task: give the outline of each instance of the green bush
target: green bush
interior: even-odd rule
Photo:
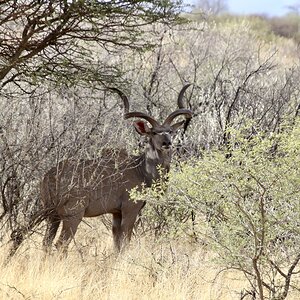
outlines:
[[[294,125],[283,125],[279,134],[267,134],[263,133],[249,136],[250,129],[253,125],[238,131],[230,130],[231,141],[226,150],[206,151],[201,159],[185,162],[173,170],[169,179],[169,190],[166,196],[162,196],[161,187],[146,191],[134,197],[152,198],[145,212],[149,226],[154,226],[157,232],[174,237],[180,236],[184,233],[206,243],[216,253],[221,263],[227,268],[239,270],[245,275],[261,298],[267,296],[271,299],[284,299],[291,288],[296,286],[293,275],[299,270],[300,250],[300,138],[300,120]]]

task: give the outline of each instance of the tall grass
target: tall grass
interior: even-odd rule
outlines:
[[[63,258],[54,250],[51,255],[45,256],[40,246],[41,238],[37,236],[33,239],[27,240],[8,264],[4,263],[6,256],[6,247],[1,247],[0,262],[2,266],[0,272],[0,299],[155,299],[238,299],[243,288],[247,287],[247,283],[241,279],[239,274],[226,272],[220,273],[221,269],[213,263],[212,254],[203,246],[195,246],[187,241],[159,242],[152,237],[134,238],[129,248],[122,255],[116,256],[112,250],[112,240],[105,229],[92,230],[83,225],[79,230],[76,242],[71,244],[67,258]]]
[[[70,245],[67,257],[62,257],[54,249],[50,255],[45,255],[41,248],[41,236],[36,234],[25,242],[12,259],[6,264],[7,245],[0,248],[0,299],[37,299],[41,300],[56,299],[107,299],[111,300],[152,299],[199,299],[204,300],[217,299],[221,300],[232,299],[240,299],[246,292],[251,290],[242,273],[224,270],[218,265],[212,252],[206,245],[195,244],[187,240],[166,241],[158,240],[151,236],[134,237],[129,248],[120,255],[114,254],[111,234],[104,227],[97,218],[88,221],[89,226],[83,223],[80,227],[75,241]],[[299,295],[289,295],[288,299],[299,300]],[[252,299],[249,295],[242,299]]]

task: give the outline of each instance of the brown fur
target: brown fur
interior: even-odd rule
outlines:
[[[53,241],[60,223],[62,222],[62,230],[57,243],[58,248],[66,249],[83,217],[93,217],[108,213],[113,215],[113,223],[112,228],[115,247],[119,252],[125,243],[130,240],[134,224],[141,209],[144,205],[144,201],[130,201],[129,192],[134,187],[140,188],[144,185],[149,187],[156,180],[160,178],[159,166],[165,172],[169,171],[171,160],[171,141],[173,133],[185,122],[181,122],[171,125],[172,120],[179,115],[191,116],[191,111],[180,109],[170,115],[162,126],[152,118],[142,113],[133,112],[125,114],[125,118],[137,117],[146,119],[152,125],[151,129],[147,124],[140,120],[134,123],[136,129],[139,134],[147,136],[148,142],[144,152],[139,156],[131,156],[123,149],[103,149],[100,159],[92,160],[64,160],[47,172],[41,184],[41,200],[45,209],[52,208],[53,213],[48,218],[48,227],[43,242],[44,247],[48,249]],[[126,109],[129,110],[129,103],[125,95],[123,96]],[[122,95],[122,91],[117,92]]]

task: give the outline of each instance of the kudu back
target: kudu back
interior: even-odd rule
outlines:
[[[132,188],[145,186],[150,187],[152,183],[160,178],[161,172],[168,172],[170,167],[172,152],[172,137],[179,128],[192,118],[192,112],[184,108],[183,101],[184,92],[191,84],[187,84],[182,88],[177,101],[179,108],[170,114],[161,125],[153,117],[141,112],[129,112],[129,100],[123,92],[115,88],[111,89],[121,97],[124,103],[124,119],[138,118],[133,124],[139,134],[147,137],[148,142],[143,153],[138,156],[130,156],[124,149],[104,149],[99,160],[82,160],[78,161],[64,160],[47,172],[41,183],[41,201],[45,210],[51,211],[47,218],[47,229],[43,241],[45,250],[50,248],[57,232],[59,226],[62,221],[62,230],[56,245],[58,249],[66,250],[68,245],[75,234],[79,224],[84,217],[93,217],[108,213],[113,215],[112,229],[115,248],[118,252],[130,239],[136,218],[145,203],[141,201],[130,201],[129,192]],[[184,116],[185,120],[172,124],[178,116]]]

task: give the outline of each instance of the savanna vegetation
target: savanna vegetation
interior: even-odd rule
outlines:
[[[4,299],[284,299],[298,299],[300,295],[300,93],[299,28],[282,24],[299,24],[298,10],[281,18],[255,16],[239,17],[215,11],[213,15],[198,9],[183,13],[182,1],[25,1],[0,1],[0,258],[1,264],[0,297]],[[193,111],[193,118],[186,132],[179,131],[173,144],[173,163],[166,183],[157,182],[149,189],[131,191],[132,201],[146,200],[147,204],[141,212],[130,247],[117,257],[113,252],[110,216],[84,219],[70,247],[68,257],[62,258],[53,247],[52,255],[43,254],[41,241],[45,230],[44,215],[40,203],[39,187],[44,174],[63,159],[92,159],[101,157],[101,151],[106,148],[125,148],[130,154],[143,150],[146,141],[137,136],[130,121],[122,120],[123,107],[119,97],[109,91],[107,87],[116,87],[128,95],[132,109],[142,111],[162,121],[176,106],[176,97],[185,83],[192,83],[185,96],[186,107]],[[20,246],[14,255],[8,258],[12,244]]]

